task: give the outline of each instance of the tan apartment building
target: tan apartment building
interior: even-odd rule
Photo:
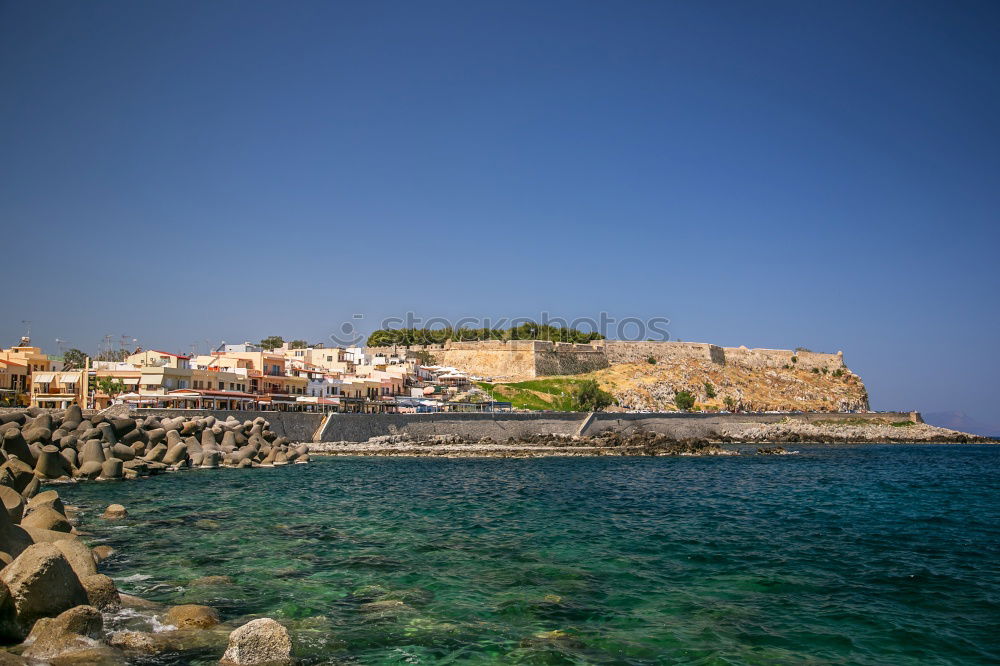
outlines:
[[[4,359],[0,359],[0,403],[9,406],[27,406],[29,389],[30,385],[27,363]]]
[[[30,404],[34,407],[64,409],[73,404],[85,405],[87,386],[87,372],[83,369],[75,371],[46,371],[36,372],[31,375]]]

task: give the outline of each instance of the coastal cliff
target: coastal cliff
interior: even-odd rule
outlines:
[[[786,367],[755,367],[739,364],[719,364],[701,360],[688,359],[684,361],[616,365],[585,375],[596,380],[602,389],[612,394],[621,408],[633,410],[672,411],[679,409],[675,402],[678,391],[686,391],[694,397],[696,407],[708,411],[817,411],[824,412],[867,411],[869,407],[867,391],[860,377],[846,368],[832,370],[805,369],[789,363]]]

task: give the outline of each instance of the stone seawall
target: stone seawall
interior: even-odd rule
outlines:
[[[318,441],[341,441],[364,442],[372,437],[397,434],[407,434],[415,436],[452,435],[474,438],[490,437],[503,440],[543,433],[574,435],[586,414],[580,413],[430,413],[426,414],[331,414],[324,427]]]
[[[327,415],[297,412],[139,409],[132,412],[138,416],[174,417],[180,415],[197,417],[212,415],[224,421],[230,415],[241,421],[262,417],[269,421],[273,432],[297,442],[363,442],[373,437],[404,434],[420,437],[436,435],[457,435],[470,438],[490,437],[499,441],[526,436],[546,434],[593,436],[610,430],[627,434],[639,431],[649,431],[681,438],[704,436],[703,430],[722,424],[759,424],[778,423],[785,419],[807,423],[863,420],[896,422],[911,421],[923,423],[918,412],[762,414],[666,413],[559,412],[508,413],[348,414],[335,413]]]
[[[918,413],[910,412],[872,413],[736,414],[710,414],[673,413],[631,414],[601,412],[591,415],[584,412],[552,412],[548,413],[483,413],[391,414],[331,414],[317,440],[326,442],[341,441],[362,442],[377,436],[404,434],[416,436],[445,435],[450,434],[473,438],[490,437],[497,440],[541,434],[594,435],[611,430],[626,433],[644,430],[681,438],[702,436],[705,429],[724,423],[747,423],[756,424],[777,423],[785,419],[805,422],[866,420],[895,422],[906,421],[922,422]]]

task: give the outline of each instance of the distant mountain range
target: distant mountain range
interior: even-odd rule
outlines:
[[[1000,424],[990,424],[979,421],[961,411],[947,411],[945,412],[930,412],[922,413],[923,419],[929,424],[936,426],[948,428],[974,434],[1000,438]]]

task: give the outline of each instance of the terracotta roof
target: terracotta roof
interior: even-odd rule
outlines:
[[[185,356],[157,350],[146,350],[149,352],[175,357],[181,359],[190,359],[190,356]]]

